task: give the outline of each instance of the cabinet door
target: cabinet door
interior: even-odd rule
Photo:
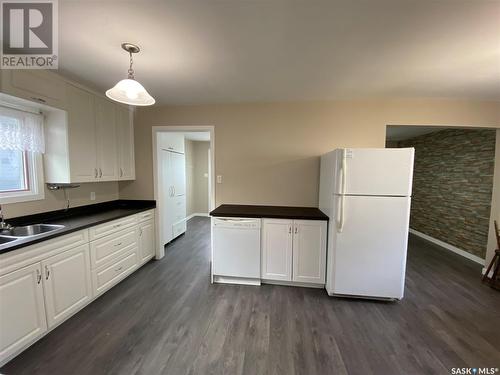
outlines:
[[[171,154],[171,160],[173,183],[173,193],[175,197],[184,196],[186,188],[186,174],[185,155],[173,152]]]
[[[184,154],[185,150],[184,136],[183,133],[177,132],[164,132],[158,134],[158,146],[162,149],[167,151],[171,151]]]
[[[115,114],[115,105],[106,99],[105,98],[95,97],[96,128],[97,144],[97,157],[98,179],[101,181],[109,181],[118,180],[117,143],[116,121]]]
[[[160,232],[162,240],[161,239],[163,245],[171,241],[172,239],[172,226],[174,223],[174,219],[173,212],[175,212],[175,208],[173,196],[173,192],[171,160],[171,155],[174,153],[162,150],[159,153],[159,166],[160,170],[159,177],[160,182],[159,193],[161,201],[161,209],[159,213],[160,219]]]
[[[152,220],[139,224],[139,243],[140,259],[140,263],[144,263],[153,257],[155,252],[154,239],[154,222],[155,221]]]
[[[327,223],[324,221],[302,220],[294,220],[293,237],[293,281],[299,282],[321,284],[325,284],[326,250],[326,245]]]
[[[96,181],[98,176],[97,167],[97,155],[96,136],[94,95],[86,91],[71,85],[67,85],[68,105],[68,120],[69,134],[68,138],[69,146],[70,160],[71,182],[87,182]]]
[[[262,254],[261,275],[262,279],[292,281],[292,234],[293,220],[264,219],[262,233]]]
[[[25,347],[37,340],[47,329],[43,295],[43,290],[41,282],[42,276],[40,263],[37,263],[0,277],[0,363],[16,354]]]
[[[66,108],[66,85],[63,79],[57,75],[46,70],[26,69],[18,69],[8,70],[6,69],[1,72],[1,91],[9,94],[43,104],[62,109]]]
[[[48,326],[52,327],[63,321],[86,305],[90,300],[92,296],[89,254],[89,246],[86,244],[54,256],[42,262],[43,282]]]
[[[135,168],[134,145],[134,136],[133,123],[129,109],[120,105],[116,105],[116,116],[118,148],[119,178],[121,180],[131,180],[135,179]]]

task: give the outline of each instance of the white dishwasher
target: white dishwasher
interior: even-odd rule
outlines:
[[[212,233],[213,247],[212,270],[213,282],[239,284],[260,285],[261,245],[261,219],[251,218],[212,217]]]

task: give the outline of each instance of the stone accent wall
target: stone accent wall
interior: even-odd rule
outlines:
[[[493,183],[496,134],[495,130],[448,129],[398,142],[398,147],[416,147],[410,227],[418,231],[457,247],[481,258],[485,258],[487,245]]]

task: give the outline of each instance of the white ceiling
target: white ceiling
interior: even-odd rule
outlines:
[[[104,91],[126,76],[129,58],[119,45],[125,41],[139,44],[143,50],[135,59],[136,77],[161,104],[185,104],[235,102],[397,97],[444,97],[490,99],[500,100],[500,1],[474,0],[190,0],[165,1],[139,0],[99,1],[59,0],[60,69],[65,74]]]

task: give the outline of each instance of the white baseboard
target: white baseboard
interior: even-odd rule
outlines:
[[[187,221],[196,216],[209,217],[209,214],[207,213],[194,213],[192,214],[187,217],[186,216],[186,221]]]
[[[409,232],[430,242],[431,242],[445,249],[453,252],[475,262],[484,266],[485,264],[485,260],[475,255],[469,253],[452,245],[440,240],[434,238],[430,236],[410,228]],[[483,268],[483,274],[485,271]]]

